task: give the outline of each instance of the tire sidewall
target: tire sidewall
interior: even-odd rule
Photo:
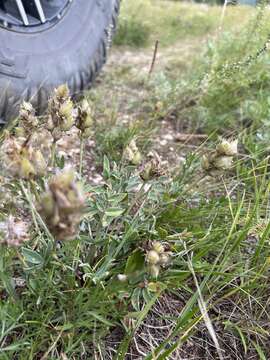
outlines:
[[[4,91],[0,98],[0,108],[6,113],[1,115],[10,118],[10,114],[22,99],[31,99],[32,104],[42,111],[49,93],[60,84],[67,83],[74,94],[84,89],[92,82],[94,74],[105,61],[106,53],[104,46],[104,38],[107,30],[110,26],[114,7],[114,0],[77,0],[70,3],[70,8],[59,22],[46,30],[33,33],[23,33],[0,28],[0,89]],[[7,101],[13,104],[13,110],[6,105]],[[98,68],[93,70],[93,65]],[[100,56],[97,62],[96,56]]]

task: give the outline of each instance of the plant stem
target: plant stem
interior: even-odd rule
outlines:
[[[24,258],[21,254],[17,248],[16,250],[16,254],[19,259],[22,263],[24,267],[27,267],[27,264]]]
[[[82,132],[81,131],[80,140],[80,158],[79,171],[80,177],[82,177],[83,161],[84,145],[84,141]]]
[[[54,139],[52,144],[51,155],[51,167],[53,168],[55,164],[56,150],[56,140]]]
[[[36,187],[36,183],[32,180],[30,180],[31,188],[31,189],[34,194],[37,201],[41,200],[40,199],[40,197],[37,191]]]
[[[28,192],[27,190],[24,186],[23,180],[21,178],[20,180],[20,185],[23,193],[29,205],[32,217],[35,226],[36,232],[40,234],[40,230],[38,225],[34,210],[34,205],[30,193],[31,195],[30,188],[30,182],[28,182]]]
[[[146,183],[142,183],[142,185],[140,189],[136,194],[129,207],[127,210],[126,215],[130,214],[131,211],[136,204],[143,196],[147,196],[152,187],[152,186],[150,183],[147,190],[145,190],[145,185],[148,183],[144,182]]]
[[[48,237],[54,242],[54,238],[52,234],[50,232],[40,215],[36,209],[31,198],[31,195],[29,195],[27,189],[26,189],[22,180],[20,180],[20,185],[23,193],[25,197],[29,204],[30,208],[34,223],[38,233],[39,233],[40,236],[41,234],[38,226],[37,219],[39,223],[40,223]]]

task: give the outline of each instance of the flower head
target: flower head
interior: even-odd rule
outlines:
[[[163,168],[162,167],[161,159],[157,152],[153,151],[148,154],[147,157],[146,161],[142,164],[139,170],[139,173],[141,178],[146,181],[162,176],[165,172]]]
[[[218,156],[213,160],[213,164],[216,169],[219,170],[227,170],[231,168],[233,164],[233,157],[229,156]]]
[[[3,167],[7,174],[23,179],[27,179],[35,177],[44,175],[46,171],[47,165],[41,151],[38,150],[34,150],[32,146],[26,141],[22,138],[18,139],[12,136],[5,137],[5,139],[1,147],[1,151],[2,161]]]
[[[146,262],[150,264],[151,265],[155,265],[159,263],[160,258],[158,252],[154,250],[149,250],[146,255]]]
[[[88,101],[85,99],[84,99],[81,104],[78,108],[78,112],[76,122],[76,126],[81,132],[84,137],[87,137],[90,133],[89,129],[90,130],[93,124],[93,112],[90,106]]]
[[[201,159],[201,165],[203,170],[207,171],[211,168],[211,164],[210,159],[207,155],[203,155]]]
[[[56,175],[52,178],[47,187],[47,191],[42,198],[39,205],[39,211],[45,222],[52,233],[57,239],[62,240],[70,239],[75,237],[77,233],[79,224],[81,220],[82,212],[84,205],[84,198],[80,184],[76,182],[74,172],[70,171],[64,171]]]
[[[157,241],[154,241],[152,244],[153,251],[154,249],[159,255],[164,253],[165,252],[165,248],[164,248],[163,244]]]
[[[151,276],[156,277],[158,276],[160,271],[161,267],[164,267],[168,265],[170,261],[170,254],[162,243],[157,241],[150,242],[148,246],[148,250],[146,251],[145,260],[148,266],[148,270]]]
[[[216,146],[216,150],[218,154],[228,156],[232,156],[237,155],[238,151],[238,139],[231,140],[221,139],[220,143]]]
[[[29,137],[27,136],[32,135],[33,131],[37,128],[38,124],[38,120],[36,116],[35,115],[35,110],[30,102],[25,102],[25,101],[21,104],[19,112],[19,128],[16,129],[17,134],[20,136]]]
[[[218,173],[221,171],[229,170],[232,167],[233,163],[234,156],[237,155],[238,139],[232,140],[221,139],[220,143],[216,145],[216,150],[209,154],[202,155],[201,163],[202,169],[209,172],[213,174]]]
[[[69,94],[69,90],[67,85],[62,85],[55,89],[54,94],[50,100],[48,106],[49,112],[48,129],[52,134],[55,140],[59,139],[64,131],[68,131],[72,127],[74,123],[74,116],[73,114],[74,110],[74,106]]]
[[[138,148],[135,140],[133,139],[125,149],[124,148],[123,157],[124,161],[128,162],[134,165],[139,165],[141,161],[142,157],[140,152]]]
[[[149,266],[149,273],[153,278],[157,278],[160,272],[160,266],[158,265],[153,265]]]
[[[34,168],[35,174],[39,176],[42,176],[46,174],[47,167],[47,163],[41,151],[40,150],[36,150],[34,151],[33,152],[31,158],[30,158]]]

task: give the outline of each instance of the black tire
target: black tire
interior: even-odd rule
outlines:
[[[111,42],[113,33],[115,29],[120,0],[76,0],[71,3],[69,10],[55,25],[45,29],[41,26],[39,30],[32,33],[17,31],[0,27],[0,118],[3,123],[17,116],[20,103],[24,100],[30,100],[40,114],[46,109],[48,98],[53,89],[62,84],[67,83],[72,95],[76,95],[89,87],[105,62],[108,48]]]

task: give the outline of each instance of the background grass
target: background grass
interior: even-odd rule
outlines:
[[[216,31],[220,21],[221,7],[215,6],[210,7],[205,4],[196,4],[190,3],[159,0],[140,0],[135,2],[129,1],[123,2],[121,11],[119,28],[115,39],[116,45],[143,46],[152,43],[156,40],[159,40],[162,46],[169,46],[178,41],[189,39],[191,40],[197,37],[201,39],[207,35]],[[224,24],[225,30],[237,30],[245,25],[252,15],[252,9],[248,7],[235,8],[233,7],[227,10],[229,14],[225,19]],[[241,16],[241,23],[237,22]]]

